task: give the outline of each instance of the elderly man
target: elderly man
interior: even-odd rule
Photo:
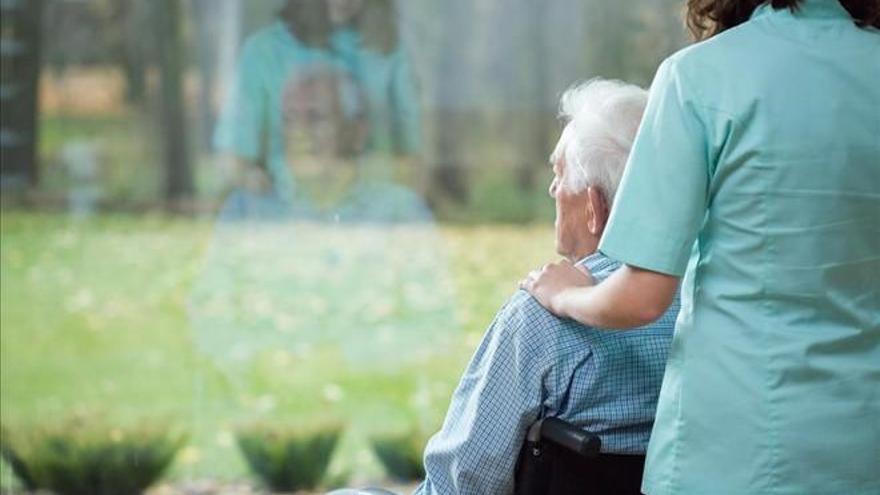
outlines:
[[[443,427],[429,442],[424,457],[426,477],[416,494],[502,494],[512,492],[515,463],[529,425],[541,417],[558,417],[600,435],[604,453],[643,454],[646,449],[678,305],[674,305],[655,323],[634,331],[621,332],[588,327],[552,316],[524,291],[519,290],[500,311],[487,332],[455,391]],[[551,158],[554,176],[549,192],[556,204],[556,242],[557,252],[599,280],[606,278],[621,266],[596,250],[646,102],[646,92],[638,87],[614,81],[595,80],[568,90],[561,99],[561,113],[568,123]]]

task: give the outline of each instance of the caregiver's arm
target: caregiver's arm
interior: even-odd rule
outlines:
[[[678,288],[678,277],[625,265],[611,276],[599,284],[594,284],[591,277],[568,261],[547,265],[538,271],[532,272],[521,286],[528,291],[545,307],[558,316],[573,319],[585,325],[601,328],[622,329],[642,326],[657,320],[670,305]]]

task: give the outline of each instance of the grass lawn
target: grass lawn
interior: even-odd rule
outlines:
[[[381,479],[383,475],[365,440],[380,432],[411,430],[434,431],[439,425],[458,376],[493,315],[526,272],[553,257],[552,226],[439,226],[439,233],[455,295],[454,345],[450,352],[413,364],[373,369],[345,363],[330,348],[304,357],[270,353],[259,367],[235,376],[196,349],[186,306],[192,286],[199,276],[212,235],[212,223],[208,220],[146,216],[102,216],[80,221],[63,215],[2,212],[2,310],[0,314],[0,382],[2,423],[13,430],[74,417],[108,426],[160,421],[182,426],[190,432],[190,443],[177,458],[173,477],[239,479],[245,472],[231,433],[236,425],[255,421],[311,424],[331,420],[345,422],[347,431],[330,470],[350,474],[354,482]],[[11,480],[4,470],[3,486]]]

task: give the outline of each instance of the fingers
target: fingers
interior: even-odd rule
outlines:
[[[523,279],[519,283],[519,288],[527,290],[531,290],[534,286],[535,281],[537,280],[542,270],[533,270]]]
[[[530,271],[528,275],[518,283],[519,288],[531,291],[534,287],[536,283],[541,277],[557,268],[559,264],[567,262],[567,260],[564,260],[559,263],[546,263],[541,268]]]
[[[523,279],[519,281],[519,287],[524,288],[527,286],[531,286],[543,276],[551,272],[553,272],[561,268],[575,268],[590,276],[590,273],[587,269],[580,265],[575,265],[570,261],[566,259],[563,259],[557,262],[544,264],[538,269],[533,270]]]

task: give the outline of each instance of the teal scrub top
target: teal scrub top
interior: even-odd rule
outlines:
[[[880,494],[880,31],[855,26],[845,9],[835,0],[806,0],[796,12],[760,6],[748,22],[674,54],[660,66],[600,250],[624,263],[667,274],[683,275],[682,302],[649,448],[643,490],[648,494]]]
[[[282,112],[284,89],[296,72],[315,65],[331,65],[345,70],[344,66],[332,50],[307,46],[294,37],[284,22],[279,20],[250,36],[243,45],[234,79],[222,110],[213,138],[215,148],[255,162],[264,161],[268,173],[278,194],[285,197],[294,187],[293,181],[286,163],[284,148]]]
[[[370,151],[387,152],[391,151],[407,155],[418,154],[421,146],[421,112],[416,82],[412,72],[408,56],[403,46],[399,45],[390,53],[382,53],[363,46],[361,36],[353,29],[343,29],[335,32],[333,38],[334,46],[361,86],[367,99],[370,128],[368,147]]]

